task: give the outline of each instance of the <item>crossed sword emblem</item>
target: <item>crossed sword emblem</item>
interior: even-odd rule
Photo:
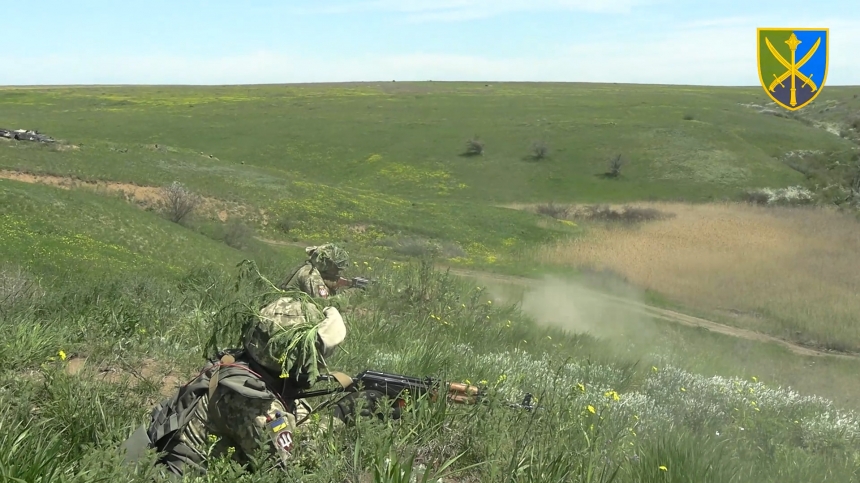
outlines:
[[[791,50],[791,62],[785,60],[773,46],[769,40],[765,38],[766,44],[769,50],[778,61],[788,70],[779,76],[774,75],[774,79],[769,86],[769,90],[773,93],[777,85],[784,87],[783,82],[789,77],[791,77],[791,92],[790,103],[793,107],[797,104],[796,99],[796,94],[795,81],[797,77],[804,82],[802,86],[810,85],[813,92],[817,91],[817,85],[811,80],[812,74],[808,77],[803,74],[799,70],[814,54],[820,44],[820,36],[806,55],[799,61],[795,63],[795,54],[797,46],[801,43],[797,38],[793,32],[791,36],[786,42],[789,46]]]

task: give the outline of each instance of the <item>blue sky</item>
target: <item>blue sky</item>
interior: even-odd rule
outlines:
[[[677,0],[403,0],[183,1],[27,0],[18,8],[4,9],[0,25],[0,85],[69,84],[211,84],[407,80],[546,81],[693,84],[706,85],[757,85],[756,52],[756,27],[830,27],[830,60],[826,85],[860,85],[860,0],[705,1]]]

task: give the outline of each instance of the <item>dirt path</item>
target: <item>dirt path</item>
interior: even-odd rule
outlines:
[[[125,182],[100,180],[96,181],[79,179],[75,177],[33,173],[4,169],[0,169],[0,178],[32,184],[39,184],[67,190],[78,189],[84,189],[101,194],[119,195],[126,201],[144,209],[157,208],[165,201],[164,193],[162,187],[141,185]],[[226,222],[229,218],[234,217],[241,219],[259,219],[264,225],[268,223],[268,214],[263,210],[253,210],[241,204],[204,196],[200,196],[200,205],[197,210],[209,218]]]

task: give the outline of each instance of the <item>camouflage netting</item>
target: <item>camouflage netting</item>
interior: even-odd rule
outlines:
[[[333,244],[327,244],[319,246],[308,247],[304,250],[310,256],[310,260],[314,267],[322,272],[331,271],[334,269],[343,270],[348,267],[349,259],[349,255],[347,251]]]

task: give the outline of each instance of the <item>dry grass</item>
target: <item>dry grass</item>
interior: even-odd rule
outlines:
[[[672,218],[647,223],[633,228],[617,225],[592,226],[588,236],[537,249],[535,256],[539,261],[599,269],[608,269],[621,274],[637,285],[659,292],[682,304],[730,316],[731,323],[806,344],[838,350],[860,351],[860,222],[835,212],[809,208],[765,207],[736,204],[691,205],[663,203],[641,203],[637,205],[675,214]]]

